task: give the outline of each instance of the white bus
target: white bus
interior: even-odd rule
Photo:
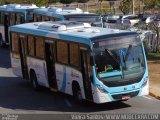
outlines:
[[[80,22],[90,23],[93,26],[97,26],[102,27],[103,23],[102,22],[102,18],[100,14],[85,12],[79,8],[69,7],[51,7],[49,8],[39,8],[34,10],[33,12],[33,16],[34,22],[49,21],[55,21],[64,20]]]
[[[0,45],[2,46],[9,45],[8,34],[8,27],[12,25],[20,24],[29,22],[33,21],[33,9],[39,8],[35,5],[31,4],[7,4],[9,5],[4,5],[0,6]]]
[[[146,59],[143,44],[139,36],[136,32],[125,31],[103,28],[93,27],[92,28],[90,24],[70,21],[61,21],[53,22],[42,22],[28,23],[19,25],[11,26],[10,28],[11,56],[12,66],[14,74],[30,81],[35,89],[39,89],[39,86],[44,86],[51,89],[51,90],[58,91],[71,95],[75,96],[79,100],[88,100],[97,103],[103,103],[107,102],[123,100],[127,100],[132,97],[146,95],[148,94],[148,72]]]

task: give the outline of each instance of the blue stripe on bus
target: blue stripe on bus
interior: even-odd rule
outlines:
[[[62,86],[60,90],[64,92],[65,92],[67,82],[67,78],[66,67],[64,65],[63,70],[63,81]]]

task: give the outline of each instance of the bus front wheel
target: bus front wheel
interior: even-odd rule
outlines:
[[[83,100],[83,99],[80,87],[78,86],[80,85],[74,84],[73,84],[72,88],[73,92],[73,96],[80,102],[84,101]]]

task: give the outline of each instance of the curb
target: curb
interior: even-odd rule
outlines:
[[[160,100],[160,96],[157,95],[152,92],[149,92],[149,95],[156,98],[156,99]]]

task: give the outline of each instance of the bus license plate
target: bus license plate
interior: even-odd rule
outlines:
[[[122,96],[122,100],[126,100],[132,97],[129,96],[131,95],[125,95],[127,96]]]

